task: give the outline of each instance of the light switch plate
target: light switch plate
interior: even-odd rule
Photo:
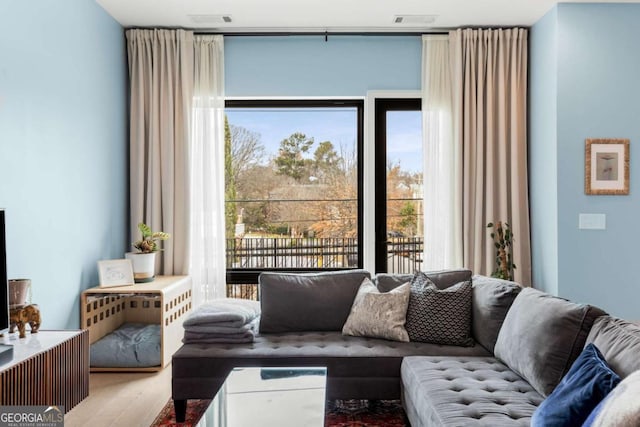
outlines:
[[[592,214],[580,213],[579,216],[579,229],[602,230],[606,229],[606,214]]]

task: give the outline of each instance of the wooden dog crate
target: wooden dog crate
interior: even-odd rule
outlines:
[[[92,344],[127,322],[154,324],[160,324],[161,334],[161,365],[155,367],[135,368],[123,368],[91,367],[91,372],[130,371],[159,371],[170,362],[172,356],[181,346],[184,333],[182,323],[192,307],[192,296],[191,279],[187,276],[158,276],[153,282],[126,286],[102,288],[96,287],[85,290],[81,296],[81,327],[89,330],[89,342]]]

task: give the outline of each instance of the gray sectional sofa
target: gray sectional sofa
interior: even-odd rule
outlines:
[[[371,275],[363,270],[310,274],[264,273],[260,277],[261,320],[260,333],[252,344],[185,344],[174,354],[172,362],[172,392],[178,421],[183,419],[188,399],[213,398],[232,368],[254,366],[324,366],[328,368],[327,399],[401,399],[412,426],[480,425],[493,426],[529,425],[533,411],[560,381],[587,342],[596,342],[614,369],[622,376],[640,368],[640,361],[631,353],[640,351],[640,329],[621,320],[607,316],[598,308],[569,302],[529,288],[523,289],[515,283],[481,276],[473,276],[468,269],[426,273],[439,289],[445,289],[459,282],[472,280],[473,290],[471,333],[476,345],[467,347],[416,342],[399,342],[373,338],[345,336],[341,332],[360,284]],[[373,279],[379,290],[385,293],[410,280],[413,276],[380,274]]]

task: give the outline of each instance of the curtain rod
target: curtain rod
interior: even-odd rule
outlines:
[[[325,38],[331,36],[410,36],[435,35],[447,35],[448,31],[437,31],[431,32],[427,31],[423,32],[227,32],[205,31],[194,31],[194,35],[206,35],[219,34],[225,36],[239,36],[243,37],[250,36],[325,36]]]

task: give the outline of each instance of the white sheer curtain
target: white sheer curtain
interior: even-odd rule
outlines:
[[[462,224],[462,153],[454,113],[458,98],[452,86],[449,39],[447,35],[425,35],[423,38],[422,95],[424,171],[423,181],[424,195],[424,247],[423,270],[435,270],[462,267],[462,240],[461,236]]]
[[[194,88],[190,159],[191,175],[191,223],[190,272],[193,283],[193,300],[196,305],[209,300],[226,297],[225,270],[225,224],[224,205],[225,201],[224,148],[224,95],[223,36],[203,36],[194,36]]]

